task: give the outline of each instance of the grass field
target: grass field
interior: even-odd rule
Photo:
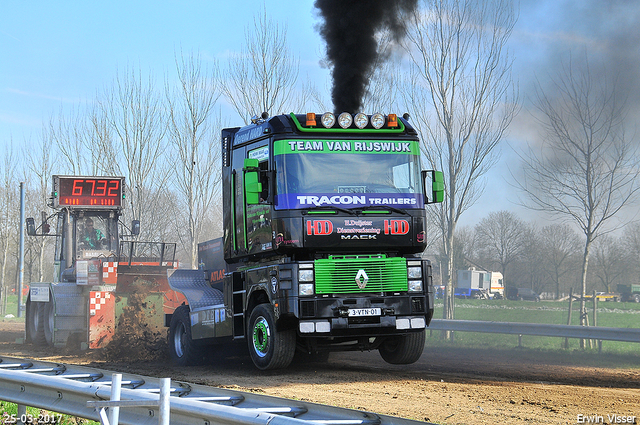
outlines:
[[[535,302],[527,301],[455,299],[454,319],[467,320],[550,324],[567,324],[569,301],[562,302],[548,301]],[[453,342],[440,340],[440,332],[432,332],[428,344],[438,344],[462,346],[472,348],[510,349],[519,344],[518,336],[501,334],[456,332]],[[633,303],[599,302],[597,310],[597,325],[605,327],[640,328],[640,304]],[[543,337],[522,335],[522,347],[544,350],[563,350],[564,338]],[[602,354],[637,355],[639,344],[613,341],[602,341]],[[579,325],[579,305],[573,302],[571,325]],[[436,303],[434,318],[442,318],[443,303],[440,299]],[[577,339],[568,340],[570,350],[579,348],[581,342]],[[588,301],[589,324],[593,325],[593,303]],[[593,343],[592,349],[597,351],[597,344]]]
[[[23,418],[19,417],[17,413],[17,404],[1,401],[0,402],[0,424],[21,423],[20,420],[25,419],[24,423],[41,423],[67,425],[99,425],[100,423],[91,420],[53,413],[42,409],[27,407],[25,417]]]
[[[0,319],[4,321],[24,321],[24,310],[22,313],[23,317],[17,318],[17,305],[18,295],[8,295],[7,298],[6,307],[4,315]],[[9,315],[15,316],[10,318],[5,317]],[[24,302],[26,298],[23,298],[23,304]]]

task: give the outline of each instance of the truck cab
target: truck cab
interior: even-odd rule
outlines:
[[[206,342],[244,341],[255,364],[260,370],[287,367],[296,350],[312,354],[340,350],[377,350],[389,363],[412,363],[420,357],[425,341],[425,329],[432,317],[434,295],[431,280],[431,264],[420,256],[426,245],[426,204],[442,201],[442,172],[421,170],[418,135],[405,118],[396,115],[334,114],[293,114],[256,118],[247,127],[223,129],[222,136],[223,238],[202,244],[201,271],[193,271],[193,282],[201,282],[201,273],[211,289],[210,299],[220,301],[206,306],[198,302],[205,295],[199,292],[172,320],[170,335],[172,357],[180,364],[188,364],[201,354],[190,355]],[[172,278],[168,280],[175,289],[182,285],[186,298],[190,298],[184,276]]]

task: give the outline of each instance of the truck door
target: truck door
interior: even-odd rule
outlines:
[[[268,203],[269,193],[269,180],[266,173],[269,169],[269,146],[265,140],[258,146],[254,145],[247,148],[247,158],[258,161],[259,176],[259,180],[262,186],[262,191],[259,195],[259,204],[247,204],[246,209],[246,218],[245,223],[247,230],[247,249],[248,253],[252,253],[269,251],[273,248],[272,239],[271,214],[272,205]]]
[[[239,254],[243,254],[247,252],[246,235],[246,225],[245,214],[246,206],[244,192],[244,172],[243,172],[246,149],[242,147],[233,150],[232,163],[232,190],[231,197],[232,203],[231,207],[233,211],[232,214],[233,249]]]
[[[271,222],[271,213],[272,205],[269,201],[269,180],[267,171],[269,170],[269,148],[268,139],[249,146],[233,149],[231,181],[232,190],[231,197],[232,220],[231,224],[232,230],[232,245],[235,255],[241,255],[267,251],[273,249]],[[262,191],[259,195],[259,203],[248,204],[245,183],[245,176],[246,172],[245,159],[257,160],[258,164],[260,182],[262,186]]]

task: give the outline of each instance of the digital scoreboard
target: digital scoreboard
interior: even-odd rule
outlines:
[[[53,207],[101,208],[122,208],[123,195],[124,177],[90,177],[68,176],[53,176]]]

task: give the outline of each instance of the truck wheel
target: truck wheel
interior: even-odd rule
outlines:
[[[49,346],[53,346],[53,337],[55,321],[54,314],[54,305],[52,301],[48,301],[50,302],[43,303],[42,314],[41,320],[43,325],[43,331],[45,344]]]
[[[189,366],[202,364],[204,355],[203,349],[192,339],[191,332],[191,324],[188,306],[180,306],[174,312],[171,319],[169,333],[169,353],[172,360],[180,366]]]
[[[425,344],[426,336],[425,329],[421,331],[404,335],[391,337],[384,341],[378,350],[381,356],[387,363],[394,364],[410,364],[416,362],[420,357],[423,351]]]
[[[37,346],[46,346],[47,344],[44,331],[44,323],[45,319],[44,314],[44,303],[40,302],[31,302],[30,299],[27,303],[26,312],[26,336],[27,340]]]
[[[640,303],[640,294],[635,294],[633,298],[633,301],[636,303]]]
[[[294,357],[296,345],[296,334],[294,329],[280,331],[276,330],[275,318],[271,306],[267,304],[259,304],[251,313],[248,324],[247,338],[250,355],[253,362],[257,368],[263,370],[285,368],[290,364]]]

